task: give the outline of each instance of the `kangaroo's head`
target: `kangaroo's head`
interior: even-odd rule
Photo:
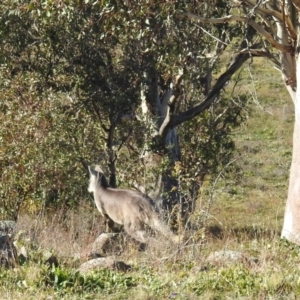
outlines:
[[[88,167],[90,175],[90,180],[88,188],[88,191],[91,192],[91,193],[96,191],[96,189],[100,187],[105,188],[109,187],[108,183],[102,170],[100,166],[96,165],[95,169],[89,166]]]

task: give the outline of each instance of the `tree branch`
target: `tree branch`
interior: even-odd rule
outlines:
[[[292,0],[293,5],[294,4],[298,11],[300,11],[300,0]]]
[[[173,116],[174,116],[176,104],[181,100],[181,95],[182,97],[183,91],[181,85],[183,78],[183,74],[182,74],[177,77],[174,91],[172,96],[169,98],[168,105],[164,120],[160,127],[159,132],[159,134],[163,136],[163,131],[165,127],[169,124]]]
[[[264,4],[264,6],[257,6],[257,5],[256,1],[252,0],[246,0],[242,1],[234,0],[232,1],[241,5],[246,5],[250,6],[255,7],[255,11],[266,16],[271,16],[278,20],[279,21],[287,25],[287,27],[292,39],[296,40],[297,38],[297,33],[292,21],[289,15],[286,15],[283,9],[283,12],[279,12],[270,7],[270,6],[267,2],[266,4],[266,8]]]
[[[280,63],[276,57],[271,53],[267,50],[257,49],[245,49],[241,50],[241,53],[244,52],[250,52],[253,57],[264,57],[270,59],[274,64],[276,68],[280,69]]]
[[[193,19],[205,24],[217,24],[231,22],[235,21],[239,22],[243,22],[248,24],[253,27],[256,31],[266,38],[269,43],[274,47],[279,50],[283,52],[294,53],[295,51],[294,47],[291,45],[285,45],[278,42],[263,28],[252,19],[253,18],[239,16],[235,15],[229,15],[225,17],[221,18],[208,18],[197,16],[193,14],[189,13],[185,14],[191,19]]]
[[[205,100],[200,104],[186,111],[173,116],[169,114],[166,118],[160,129],[160,135],[164,136],[173,128],[189,120],[198,115],[210,107],[217,97],[219,96],[220,92],[231,78],[243,65],[249,58],[256,57],[266,57],[270,58],[270,54],[264,50],[254,49],[243,49],[235,58],[234,60],[228,68],[218,79],[212,90],[209,93]]]

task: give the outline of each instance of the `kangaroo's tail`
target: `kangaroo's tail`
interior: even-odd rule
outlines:
[[[165,223],[161,221],[157,215],[155,214],[154,214],[150,221],[148,225],[154,229],[159,232],[166,237],[171,240],[175,243],[180,243],[181,241],[181,237],[177,235],[175,235]]]

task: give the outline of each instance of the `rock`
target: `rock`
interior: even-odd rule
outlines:
[[[240,252],[229,250],[224,250],[220,251],[217,251],[210,254],[207,259],[207,262],[217,262],[230,261],[234,262],[235,261],[240,261],[243,259],[244,255]]]
[[[56,267],[60,266],[59,265],[57,257],[53,255],[51,255],[45,262],[44,260],[44,264],[49,265],[47,266],[52,267],[54,265]]]
[[[11,220],[4,220],[0,221],[0,267],[9,268],[16,267],[18,264],[18,259],[17,250],[13,242],[12,236],[14,235],[16,226],[16,222]]]
[[[84,273],[95,270],[104,268],[114,270],[125,272],[129,271],[132,267],[130,266],[125,263],[121,261],[117,261],[111,256],[109,257],[105,257],[93,259],[86,262],[81,265],[78,269],[79,273]]]
[[[94,242],[92,245],[91,253],[96,253],[100,255],[104,255],[108,253],[111,254],[116,254],[121,252],[122,250],[122,242],[120,239],[120,235],[115,233],[102,233]]]
[[[18,264],[18,257],[16,247],[15,247],[11,238],[9,235],[4,235],[0,236],[0,266],[4,268],[12,268],[17,266]]]
[[[88,260],[90,260],[103,257],[101,254],[95,252],[91,252],[88,256]]]
[[[178,293],[174,292],[172,292],[168,297],[168,299],[172,299],[177,297],[178,295]]]
[[[256,264],[258,261],[257,259],[253,257],[249,257],[241,252],[230,250],[223,250],[219,251],[216,251],[211,253],[208,257],[206,261],[207,263],[214,264],[228,265],[234,263]]]

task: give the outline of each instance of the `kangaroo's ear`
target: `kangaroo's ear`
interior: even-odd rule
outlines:
[[[88,166],[89,171],[90,175],[96,176],[97,175],[97,171],[96,173],[95,169],[91,168],[93,167]]]

